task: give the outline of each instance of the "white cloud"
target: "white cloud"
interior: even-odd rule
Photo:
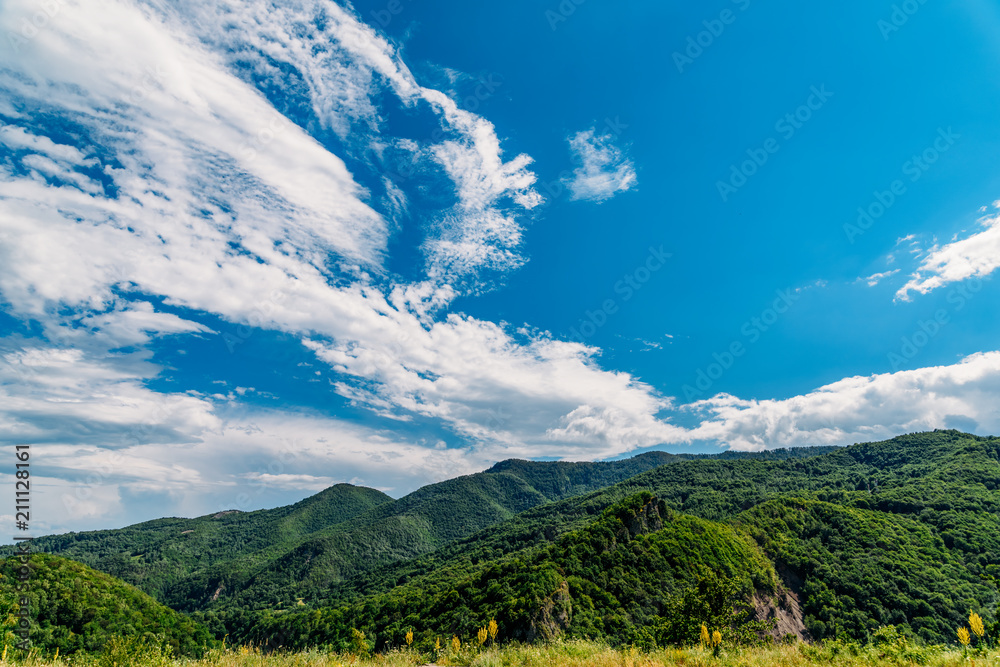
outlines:
[[[778,447],[835,444],[843,445],[886,438],[903,433],[951,427],[988,433],[1000,432],[1000,414],[996,409],[996,397],[1000,391],[1000,351],[970,355],[957,364],[860,377],[850,377],[819,388],[807,394],[781,400],[744,400],[724,393],[686,407],[704,420],[689,435],[695,439],[715,440],[738,450],[759,450]]]
[[[540,203],[541,197],[531,188],[537,177],[528,169],[532,158],[522,154],[505,163],[496,130],[488,120],[462,109],[446,93],[420,85],[401,58],[395,47],[346,9],[326,0],[293,0],[285,3],[220,1],[204,3],[187,0],[176,5],[154,4],[180,16],[179,23],[196,31],[198,38],[243,67],[249,59],[254,76],[268,79],[284,88],[289,88],[289,69],[296,74],[289,97],[308,106],[321,125],[336,131],[356,157],[369,160],[374,147],[391,143],[407,157],[405,161],[421,163],[413,174],[429,173],[432,159],[451,181],[459,202],[434,215],[425,248],[430,276],[443,281],[473,276],[481,269],[509,270],[523,263],[518,253],[522,228],[515,215]],[[373,101],[387,87],[405,107],[426,106],[441,122],[430,143],[401,138],[393,142],[383,133],[381,113]],[[406,197],[397,184],[386,185],[386,200],[393,215],[399,211]],[[375,166],[381,172],[390,171],[389,165],[377,159]]]
[[[905,285],[896,292],[896,299],[906,301],[911,299],[911,292],[924,294],[951,283],[988,275],[1000,267],[1000,216],[982,220],[984,230],[940,247],[936,246],[932,248]]]
[[[863,429],[849,424],[809,429],[827,394],[850,396],[853,378],[790,401],[744,402],[723,395],[695,405],[706,419],[694,433],[669,423],[672,402],[630,374],[604,371],[594,361],[598,350],[447,311],[463,285],[484,269],[505,271],[520,263],[521,224],[517,215],[539,203],[527,155],[505,161],[496,129],[485,119],[458,108],[446,94],[419,85],[391,45],[347,11],[329,2],[149,3],[141,9],[125,0],[66,0],[40,34],[5,59],[0,75],[0,110],[11,124],[0,129],[12,168],[0,171],[0,294],[13,316],[39,323],[49,342],[6,338],[0,358],[0,432],[6,440],[45,444],[48,471],[39,475],[57,490],[50,517],[64,507],[67,528],[93,527],[114,517],[201,514],[210,509],[271,507],[330,480],[353,480],[399,493],[510,457],[602,458],[653,445],[716,437],[754,447],[753,427],[775,443],[802,444],[798,436],[846,437]],[[330,390],[400,424],[433,423],[435,437],[405,436],[327,418],[278,411],[253,415],[240,412],[243,394],[163,393],[148,388],[161,369],[149,362],[148,346],[156,337],[217,334],[195,320],[201,312],[229,323],[283,332],[307,345],[335,375]],[[411,182],[389,182],[381,195],[363,187],[348,165],[380,167],[392,149],[453,190],[453,197],[425,219],[427,276],[411,284],[392,284],[381,271],[392,226],[371,202],[384,201],[392,217],[413,211]],[[573,197],[601,200],[635,186],[635,171],[622,151],[590,130],[570,140],[581,162],[572,186]],[[443,132],[431,143],[383,136],[380,100],[394,96],[397,104],[429,108]],[[964,384],[939,381],[940,413],[993,424]],[[280,114],[249,81],[288,82],[289,100],[312,110],[309,132]],[[924,416],[897,417],[895,396],[879,389],[865,418],[883,430],[928,420],[938,407],[923,405]],[[11,0],[0,6],[0,32],[15,30],[36,8],[29,0]],[[43,108],[75,145],[55,141],[18,109]],[[463,448],[439,447],[439,430],[459,435]]]
[[[412,473],[395,475],[404,486],[509,456],[603,457],[676,437],[680,430],[657,417],[670,403],[628,374],[603,371],[593,361],[597,350],[523,333],[458,313],[442,314],[458,293],[456,285],[483,269],[505,270],[518,264],[521,229],[515,213],[539,204],[527,155],[504,162],[497,133],[488,121],[458,108],[446,94],[419,86],[389,43],[333,3],[185,3],[139,8],[123,0],[66,1],[42,32],[4,63],[0,88],[14,108],[42,108],[77,138],[76,149],[49,138],[25,116],[9,116],[3,140],[17,144],[16,167],[42,157],[59,166],[63,177],[52,183],[11,171],[0,174],[0,292],[13,315],[40,323],[52,346],[27,341],[28,350],[8,353],[1,371],[13,377],[0,408],[6,436],[49,445],[128,449],[127,469],[138,478],[120,482],[122,499],[139,492],[177,494],[180,471],[163,468],[184,448],[234,450],[217,436],[233,426],[224,413],[236,395],[163,394],[146,387],[158,373],[143,346],[164,335],[214,335],[207,327],[173,313],[182,308],[254,327],[281,331],[305,342],[339,374],[331,390],[396,421],[428,419],[470,443],[463,451],[356,435],[328,444],[330,458],[356,478],[376,480],[405,456]],[[320,123],[350,140],[343,150],[369,160],[364,137],[377,136],[381,119],[373,100],[392,92],[403,104],[424,105],[437,116],[444,133],[437,143],[397,142],[423,168],[440,171],[455,189],[454,201],[429,217],[428,280],[377,288],[390,225],[367,202],[372,198],[330,148],[279,114],[226,58],[254,63],[254,76],[296,79]],[[35,7],[26,0],[15,0],[0,7],[0,28],[15,28]],[[97,450],[73,455],[83,470],[102,461]],[[197,480],[223,483],[199,463]],[[70,174],[89,177],[96,187],[73,185]],[[259,443],[285,428],[273,422]],[[141,346],[131,354],[111,353],[122,346]],[[391,191],[399,213],[406,195]],[[308,466],[291,474],[315,474]]]
[[[855,282],[866,282],[868,286],[873,287],[879,284],[883,280],[899,273],[899,269],[894,269],[894,270],[873,274],[864,278],[860,278]]]
[[[636,187],[637,179],[633,163],[614,142],[614,137],[610,134],[598,136],[594,128],[576,133],[568,139],[573,160],[580,165],[574,169],[572,177],[566,181],[573,200],[588,200],[600,203],[612,197],[619,192],[627,191]]]
[[[87,158],[85,154],[76,147],[65,144],[59,144],[47,137],[35,135],[19,127],[11,125],[0,126],[0,142],[15,150],[28,150],[39,155],[45,156],[53,160],[77,166],[96,166],[99,162],[94,158]]]
[[[251,416],[237,413],[219,415],[223,426],[210,430],[192,429],[183,440],[143,443],[112,451],[98,444],[63,444],[55,442],[35,448],[34,479],[46,488],[34,501],[38,529],[53,532],[110,527],[136,521],[136,517],[197,516],[225,509],[251,510],[288,504],[340,482],[376,487],[397,497],[424,485],[486,468],[491,462],[486,453],[464,449],[438,449],[430,442],[408,441],[396,435],[331,419],[269,411]]]
[[[3,440],[22,443],[55,442],[99,443],[106,447],[125,447],[142,442],[163,441],[182,441],[197,433],[219,428],[221,424],[208,402],[196,396],[155,392],[145,387],[143,374],[113,361],[89,358],[82,350],[35,347],[26,347],[4,353],[0,357],[0,420],[3,425]]]

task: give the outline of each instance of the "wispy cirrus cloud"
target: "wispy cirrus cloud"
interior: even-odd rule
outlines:
[[[348,9],[324,0],[296,0],[276,6],[268,2],[235,2],[223,0],[209,3],[185,2],[169,4],[150,2],[185,28],[190,28],[212,52],[222,54],[229,69],[261,90],[281,87],[282,106],[340,137],[342,147],[353,159],[379,173],[391,172],[405,177],[384,185],[388,199],[398,210],[407,200],[407,190],[415,189],[414,177],[450,180],[455,202],[427,215],[424,247],[429,275],[436,281],[447,282],[473,278],[480,270],[507,271],[520,265],[521,225],[516,216],[536,206],[542,200],[532,187],[537,177],[528,168],[533,159],[523,153],[506,162],[494,126],[486,119],[459,107],[447,93],[419,84],[392,44]],[[404,110],[430,110],[440,122],[430,140],[388,136],[377,100],[389,90]]]
[[[611,134],[598,135],[594,127],[577,133],[568,138],[571,154],[577,165],[572,174],[565,182],[571,193],[571,199],[593,201],[598,203],[608,200],[618,193],[627,191],[637,187],[637,178],[633,163],[614,142],[615,137]]]
[[[996,352],[969,358],[953,366],[842,380],[800,397],[754,402],[723,395],[683,408],[634,375],[601,368],[597,349],[456,311],[456,297],[523,263],[523,217],[540,202],[529,155],[506,155],[499,132],[487,119],[458,107],[450,96],[416,80],[395,46],[344,6],[323,0],[257,1],[65,0],[37,36],[2,56],[0,100],[0,302],[26,333],[0,339],[0,431],[4,440],[44,444],[46,456],[38,471],[55,529],[100,527],[165,513],[192,514],[229,507],[256,508],[289,502],[296,490],[341,481],[378,486],[397,494],[510,457],[603,458],[650,446],[701,440],[753,447],[848,441],[961,422],[996,429],[988,398],[996,395]],[[315,355],[309,373],[327,374],[309,388],[325,398],[353,402],[350,418],[311,414],[291,403],[263,411],[251,404],[249,389],[213,395],[180,385],[175,391],[153,389],[168,369],[153,360],[158,341],[218,337],[224,330],[201,321],[276,332]],[[599,202],[636,187],[636,170],[626,150],[590,129],[568,139],[578,166],[568,184],[573,198]],[[393,244],[406,224],[421,264],[405,279],[388,268]],[[37,9],[30,0],[11,0],[0,6],[0,32],[18,29]],[[418,133],[400,134],[384,120],[395,113],[423,125]],[[683,429],[670,420],[680,409],[696,414],[698,425]],[[911,399],[918,388],[935,401]]]
[[[230,446],[218,434],[252,430],[262,450],[276,442],[266,431],[301,422],[292,407],[272,419],[259,420],[237,409],[242,397],[150,390],[164,369],[151,362],[150,345],[166,336],[215,336],[197,316],[286,334],[309,347],[337,378],[328,390],[395,424],[424,418],[465,443],[461,452],[384,435],[337,419],[323,420],[327,430],[356,433],[354,455],[342,441],[326,443],[329,471],[342,470],[353,455],[362,461],[350,478],[372,483],[364,470],[389,470],[399,459],[439,461],[405,485],[509,456],[603,457],[677,437],[680,431],[659,416],[669,401],[629,374],[604,371],[594,360],[597,350],[448,311],[455,296],[485,271],[506,271],[520,263],[520,214],[539,203],[528,155],[505,160],[494,126],[440,92],[418,85],[392,45],[333,2],[252,3],[135,3],[124,0],[66,1],[40,34],[6,57],[0,76],[0,142],[0,294],[8,314],[44,336],[8,341],[5,372],[13,374],[0,409],[5,437],[57,447],[97,448],[75,462],[102,461],[110,450],[128,450],[128,458],[101,482],[118,484],[120,499],[142,492],[175,493],[178,482],[163,479],[167,452]],[[448,196],[420,205],[426,274],[408,282],[388,274],[384,266],[397,215],[426,190],[426,178]],[[389,136],[382,125],[381,104],[427,111],[441,132],[431,141]],[[28,0],[13,0],[0,8],[0,29],[15,29],[35,8]],[[384,158],[394,151],[413,164],[413,176],[384,183]],[[228,475],[198,466],[200,483],[229,483]],[[289,474],[332,476],[309,466]],[[361,453],[367,445],[385,454],[377,461]],[[279,85],[289,95],[269,97]],[[365,168],[381,177],[364,180]]]

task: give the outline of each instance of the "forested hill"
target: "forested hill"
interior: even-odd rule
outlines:
[[[348,642],[355,628],[379,646],[397,645],[410,627],[425,643],[437,636],[470,636],[491,618],[497,618],[507,638],[577,636],[644,645],[687,641],[699,625],[678,626],[671,619],[685,616],[716,622],[726,606],[701,604],[727,590],[754,607],[759,620],[773,615],[787,631],[815,639],[850,638],[865,641],[882,625],[896,625],[902,633],[933,643],[950,642],[973,610],[995,627],[1000,597],[1000,440],[941,430],[855,446],[810,459],[685,461],[659,467],[599,491],[544,505],[424,556],[360,575],[334,588],[326,606],[319,610],[272,612],[229,619],[229,630],[244,637],[293,645]],[[656,520],[639,521],[655,508]],[[749,627],[749,616],[734,624]],[[223,620],[222,609],[210,621]]]
[[[112,636],[140,639],[152,639],[171,648],[174,655],[194,657],[219,643],[208,630],[185,615],[168,608],[132,586],[74,561],[50,555],[33,553],[29,561],[30,575],[23,592],[15,591],[15,585],[19,580],[18,570],[22,565],[18,558],[9,558],[0,562],[0,635],[9,648],[13,643],[13,614],[23,596],[28,598],[29,616],[32,620],[29,638],[32,644],[48,652],[58,650],[63,655],[81,650],[93,651],[100,650]]]
[[[371,647],[398,646],[411,628],[420,647],[429,650],[437,637],[459,636],[466,642],[492,618],[498,620],[501,639],[591,638],[643,646],[692,643],[702,623],[723,629],[729,643],[756,637],[760,631],[818,639],[870,639],[880,626],[894,625],[905,635],[933,643],[949,643],[972,611],[981,615],[995,635],[1000,608],[1000,439],[937,430],[849,447],[704,457],[650,453],[624,461],[582,464],[505,461],[484,472],[431,485],[395,501],[376,491],[341,484],[287,508],[253,513],[228,513],[196,519],[164,519],[121,530],[40,538],[35,545],[122,572],[176,609],[186,610],[219,638],[298,647],[326,644],[354,651],[361,631]],[[73,594],[52,599],[68,605]]]
[[[137,586],[160,601],[173,606],[166,592],[173,583],[193,573],[243,559],[250,563],[280,549],[281,545],[300,540],[318,531],[354,518],[394,499],[379,491],[345,484],[338,484],[290,506],[253,512],[225,511],[193,519],[167,518],[140,523],[123,529],[73,533],[38,538],[34,542],[35,548],[46,553],[54,553],[86,564]]]
[[[538,505],[602,488],[661,466],[699,457],[650,452],[626,460],[592,463],[505,461],[484,472],[429,485],[397,500],[375,490],[339,484],[289,507],[245,513],[224,512],[195,519],[160,519],[121,529],[43,537],[36,540],[37,549],[77,560],[129,582],[174,608],[189,611],[213,607],[236,608],[267,608],[326,598],[332,585],[380,566],[426,554],[455,539],[465,537]],[[768,456],[804,456],[830,448],[793,450]]]

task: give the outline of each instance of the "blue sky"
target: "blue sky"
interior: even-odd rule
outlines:
[[[998,10],[989,3],[849,2],[826,6],[727,0],[693,7],[647,2],[426,3],[418,0],[229,2],[8,1],[0,12],[0,427],[5,444],[33,444],[37,530],[49,532],[119,526],[161,516],[277,506],[347,480],[396,495],[512,457],[574,460],[616,458],[651,449],[700,452],[856,442],[946,426],[988,435],[999,432],[1000,350],[997,345],[1000,248]]]

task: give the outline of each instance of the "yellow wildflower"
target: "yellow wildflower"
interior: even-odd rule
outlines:
[[[414,638],[412,629],[411,629],[405,634],[405,640],[408,647],[412,644]]]
[[[709,645],[710,641],[710,637],[709,632],[706,625],[702,623],[700,634],[700,643],[704,646]]]
[[[981,639],[985,633],[984,625],[981,617],[977,613],[971,612],[969,618],[970,626],[973,632]]]
[[[451,643],[452,651],[457,653],[460,649],[461,643],[457,636],[453,636],[452,642]]]
[[[494,619],[490,619],[488,626],[488,630],[491,640],[495,643],[498,630],[498,625]]]
[[[712,645],[716,647],[720,645],[722,641],[722,636],[720,630],[715,630],[712,634]]]
[[[960,643],[964,646],[968,646],[970,642],[970,635],[969,631],[964,627],[960,627],[957,632]]]
[[[486,626],[480,628],[477,634],[477,638],[480,645],[483,645],[488,637],[488,630]]]

